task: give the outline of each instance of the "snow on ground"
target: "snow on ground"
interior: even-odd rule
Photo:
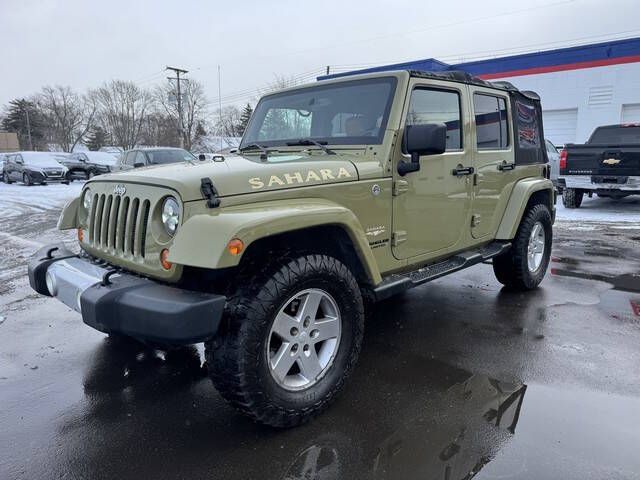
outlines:
[[[0,218],[5,219],[31,214],[35,212],[40,213],[50,210],[61,210],[65,203],[76,197],[80,194],[83,182],[73,182],[69,185],[59,184],[40,185],[27,187],[20,183],[16,183],[10,184],[0,183]],[[28,217],[25,217],[25,221],[28,221]]]
[[[585,196],[580,208],[576,209],[568,209],[563,206],[561,197],[559,197],[556,205],[557,213],[557,220],[564,224],[574,224],[579,227],[585,224],[623,223],[622,227],[626,226],[630,228],[640,228],[640,196],[632,196],[617,200],[596,197],[590,198]]]

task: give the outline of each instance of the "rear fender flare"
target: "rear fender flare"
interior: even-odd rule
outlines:
[[[510,240],[514,238],[530,198],[535,193],[539,191],[548,190],[549,198],[548,206],[549,204],[553,218],[555,215],[555,211],[553,187],[553,183],[548,179],[536,178],[528,178],[518,182],[513,189],[496,235],[496,239],[501,240]]]

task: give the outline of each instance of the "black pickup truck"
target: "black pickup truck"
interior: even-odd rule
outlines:
[[[631,195],[640,194],[640,123],[598,126],[585,144],[567,144],[560,154],[560,173],[558,186],[563,195],[563,205],[568,208],[578,208],[581,204],[585,192],[590,196],[595,192],[598,196],[618,199]]]

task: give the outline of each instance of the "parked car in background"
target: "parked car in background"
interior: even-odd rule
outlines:
[[[7,156],[7,154],[0,154],[0,180],[1,178],[3,182],[4,180],[4,169]]]
[[[111,172],[111,168],[115,166],[117,162],[117,157],[110,153],[95,151],[73,153],[61,162],[68,168],[67,179],[72,180],[80,179],[83,180],[91,178],[96,175],[107,173]]]
[[[597,127],[585,144],[567,144],[560,154],[560,175],[559,182],[563,190],[563,205],[568,208],[579,208],[585,193],[591,196],[594,192],[600,197],[620,199],[630,195],[640,195],[640,123],[618,124]]]
[[[113,171],[123,171],[146,166],[176,163],[187,161],[199,161],[196,157],[186,150],[178,148],[166,147],[160,148],[146,148],[134,149],[124,152],[113,168]]]
[[[112,154],[117,157],[121,156],[121,155],[124,151],[125,150],[120,147],[114,146],[102,146],[98,151]]]
[[[66,177],[68,169],[58,161],[53,154],[46,152],[17,152],[7,155],[3,176],[5,183],[11,183],[15,181],[20,181],[29,186],[36,183],[41,184],[56,182],[68,184],[69,182]]]
[[[557,149],[551,141],[545,139],[545,143],[550,167],[550,178],[557,189],[558,187],[559,168],[560,154]]]

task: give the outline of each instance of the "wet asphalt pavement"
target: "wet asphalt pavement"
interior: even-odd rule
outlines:
[[[113,343],[80,322],[80,316],[57,302],[32,294],[25,281],[25,256],[39,244],[70,236],[54,231],[56,212],[46,212],[26,223],[18,217],[3,226],[5,252],[0,263],[0,479],[99,478],[272,479],[423,479],[502,478],[640,478],[640,276],[640,226],[628,224],[623,228],[600,223],[579,230],[566,223],[558,223],[551,270],[539,290],[525,294],[505,292],[495,280],[490,265],[482,265],[413,290],[378,305],[368,322],[361,359],[343,394],[327,412],[303,428],[281,431],[254,425],[225,404],[208,381],[200,347],[163,354],[134,344]]]

